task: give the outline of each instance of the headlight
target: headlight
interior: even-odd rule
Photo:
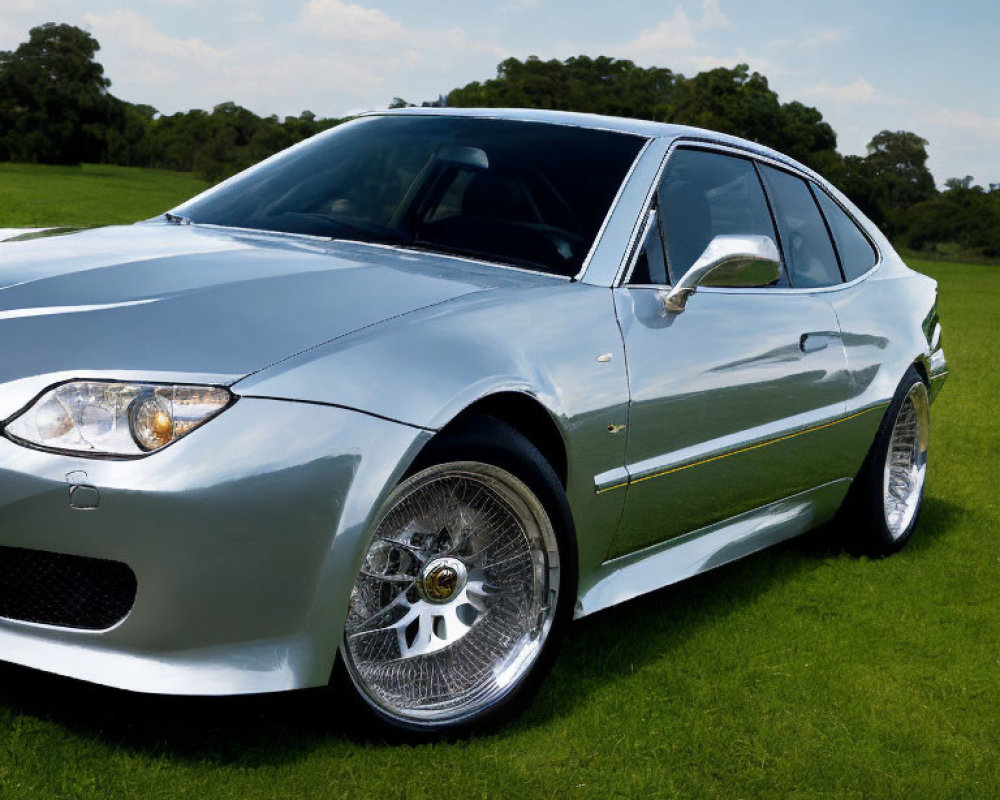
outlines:
[[[73,381],[50,388],[5,426],[4,434],[14,441],[57,451],[69,451],[83,455],[138,456],[157,450],[181,437],[219,413],[234,401],[228,389],[206,386],[191,386],[93,381]]]

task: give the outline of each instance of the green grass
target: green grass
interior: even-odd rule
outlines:
[[[910,800],[1000,797],[1000,492],[997,488],[1000,270],[979,265],[913,263],[940,281],[945,347],[953,373],[935,407],[929,490],[916,538],[903,553],[882,561],[850,557],[823,536],[808,536],[576,624],[550,678],[527,713],[501,732],[473,740],[411,747],[369,741],[344,717],[336,701],[316,692],[266,697],[199,700],[133,695],[13,667],[0,667],[0,798],[166,798],[434,798],[451,797],[904,798]],[[24,223],[67,222],[56,216]]]
[[[206,188],[208,184],[193,175],[166,171],[88,164],[78,167],[64,167],[0,163],[0,227],[89,226],[130,223],[160,214]]]

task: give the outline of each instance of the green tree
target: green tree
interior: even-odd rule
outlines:
[[[30,30],[29,39],[14,51],[0,51],[0,159],[67,164],[101,160],[105,156],[108,130],[115,112],[115,102],[107,93],[109,83],[102,66],[94,59],[100,44],[88,33],[71,25],[48,23]]]
[[[674,75],[669,69],[637,67],[633,62],[603,56],[595,58],[584,56],[570,58],[563,62],[555,60],[543,61],[533,56],[522,62],[515,58],[506,59],[498,65],[496,78],[482,82],[473,82],[451,91],[446,97],[447,105],[454,107],[514,107],[565,110],[663,120],[671,114]]]
[[[867,147],[866,161],[872,178],[879,185],[883,200],[889,209],[903,208],[933,197],[936,193],[934,180],[926,165],[928,155],[926,149],[928,142],[913,132],[884,130],[872,138]]]
[[[994,257],[1000,255],[1000,187],[991,186],[989,191],[973,183],[971,175],[964,178],[953,178],[946,181],[946,190],[935,196],[908,207],[905,217],[906,224],[899,237],[904,244],[916,250],[933,249],[948,246],[967,252],[975,252]]]
[[[817,168],[839,165],[835,134],[818,110],[796,102],[782,105],[762,74],[750,72],[746,64],[731,69],[719,68],[688,78],[663,67],[642,68],[630,61],[605,57],[577,56],[564,61],[508,58],[498,65],[496,78],[452,90],[447,97],[448,105],[456,107],[520,107],[565,110],[622,116],[692,125],[729,133],[779,148]]]

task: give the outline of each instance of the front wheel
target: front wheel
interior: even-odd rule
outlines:
[[[929,397],[927,386],[915,368],[910,367],[886,413],[875,440],[848,497],[847,519],[854,527],[855,538],[862,549],[873,556],[885,556],[900,550],[908,541],[915,527],[922,502],[925,483],[930,426]]]
[[[362,701],[384,724],[412,731],[438,732],[463,728],[493,716],[546,670],[540,663],[563,622],[563,572],[559,533],[547,508],[526,481],[507,468],[477,460],[447,460],[419,470],[396,488],[384,507],[352,591],[341,654],[348,678]],[[554,478],[543,461],[520,470],[528,478]]]

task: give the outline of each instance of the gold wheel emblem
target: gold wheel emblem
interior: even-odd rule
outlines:
[[[455,591],[458,581],[458,573],[453,569],[446,566],[441,566],[432,571],[425,580],[424,585],[425,591],[430,599],[441,601],[449,598]]]
[[[426,600],[433,603],[443,603],[449,601],[464,587],[466,580],[466,570],[461,561],[448,557],[433,560],[426,566],[420,581],[420,592]]]

